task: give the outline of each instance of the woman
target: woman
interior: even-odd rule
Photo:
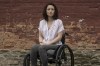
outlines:
[[[39,28],[38,27],[39,31],[39,43],[41,44],[37,44],[32,47],[30,55],[31,63],[32,66],[37,66],[37,54],[39,54],[41,61],[43,65],[41,66],[48,66],[47,52],[46,51],[50,49],[55,49],[60,45],[62,44],[60,40],[61,40],[64,29],[62,21],[59,19],[58,18],[58,12],[57,7],[52,3],[50,3],[46,5],[43,11],[43,17],[44,19],[40,21]]]

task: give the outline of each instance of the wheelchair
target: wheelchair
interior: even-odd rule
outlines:
[[[69,46],[65,44],[65,37],[66,35],[69,36],[68,33],[64,33],[61,40],[62,41],[62,45],[61,45],[56,49],[58,50],[53,50],[51,49],[47,51],[48,59],[48,63],[50,64],[54,64],[56,66],[74,66],[74,55],[72,50]],[[31,61],[30,60],[30,53],[27,53],[24,58],[23,65],[24,66],[30,66]],[[42,66],[41,60],[38,58],[37,64],[39,65],[37,66]]]

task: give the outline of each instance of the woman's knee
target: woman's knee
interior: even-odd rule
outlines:
[[[31,51],[34,51],[38,50],[39,45],[37,44],[33,45],[33,47],[31,49]]]
[[[39,45],[38,44],[34,44],[32,48],[33,49],[39,47]]]
[[[40,45],[39,48],[39,52],[42,51],[46,51],[47,49],[46,45]]]
[[[45,49],[44,45],[41,45],[39,48],[39,50],[44,49]]]

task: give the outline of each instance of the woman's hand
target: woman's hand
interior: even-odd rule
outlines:
[[[48,41],[43,40],[40,44],[41,45],[50,45],[51,43],[52,42]]]
[[[48,43],[44,40],[39,44],[42,45],[46,45]]]
[[[46,45],[44,43],[40,43],[40,45]]]
[[[47,41],[46,44],[49,45],[51,44],[51,41]]]

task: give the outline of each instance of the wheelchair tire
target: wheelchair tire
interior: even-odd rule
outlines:
[[[74,56],[72,51],[69,46],[65,45],[63,48],[64,50],[59,51],[61,52],[58,57],[58,59],[56,63],[56,66],[74,66]]]

